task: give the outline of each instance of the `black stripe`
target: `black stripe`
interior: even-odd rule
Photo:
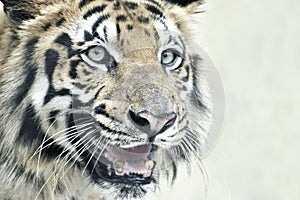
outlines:
[[[160,17],[159,22],[164,26],[165,30],[169,30],[168,26],[167,26],[165,21],[161,18]]]
[[[116,1],[113,6],[114,6],[113,9],[115,10],[119,10],[121,7],[120,1]]]
[[[130,24],[128,24],[127,27],[128,30],[132,30],[133,28],[134,27]]]
[[[17,91],[12,101],[14,102],[17,107],[23,100],[28,93],[35,79],[37,69],[36,64],[33,60],[34,58],[33,54],[34,55],[36,48],[36,44],[37,44],[39,40],[38,38],[35,38],[31,40],[25,45],[25,50],[24,59],[27,59],[25,60],[24,61],[24,74],[25,78],[23,82],[16,90]]]
[[[35,19],[35,17],[32,12],[29,11],[28,8],[25,8],[23,3],[23,7],[22,5],[22,1],[17,1],[16,3],[20,5],[14,6],[11,7],[13,8],[7,8],[7,6],[4,6],[4,12],[12,19],[19,24],[23,21],[31,19]],[[4,1],[0,1],[2,2],[5,4],[7,4],[3,2]],[[12,1],[8,1],[9,3]],[[21,5],[19,4],[21,3]]]
[[[117,134],[119,136],[128,136],[130,137],[131,135],[124,132],[117,131],[112,129],[111,128],[106,126],[100,122],[98,120],[97,123],[100,127],[101,129],[108,132],[113,134]]]
[[[47,94],[44,99],[44,105],[50,102],[54,97],[59,96],[71,96],[70,90],[68,89],[62,89],[58,91],[55,90],[52,85],[50,85],[48,90],[47,93]]]
[[[161,6],[157,1],[153,0],[147,0],[147,1],[152,3],[159,7],[161,7]]]
[[[49,88],[48,89],[47,94],[44,99],[44,105],[51,101],[55,96],[61,96],[70,95],[70,91],[67,89],[63,89],[59,91],[56,91],[53,87],[52,82],[54,71],[56,67],[58,64],[59,57],[59,53],[56,51],[52,49],[49,49],[45,54],[45,71],[48,77],[49,84]]]
[[[107,20],[110,16],[109,14],[105,14],[107,15],[103,15],[99,17],[98,18],[92,27],[92,32],[95,33],[98,27],[103,21]]]
[[[185,66],[185,68],[187,75],[185,77],[181,78],[182,81],[187,82],[189,81],[190,73],[190,68],[187,64],[187,66]]]
[[[102,86],[96,93],[94,97],[95,101],[99,95],[99,94],[105,87],[106,86]]]
[[[78,82],[74,83],[75,86],[76,87],[82,90],[83,89],[87,87],[87,85],[82,84]]]
[[[87,87],[85,92],[86,94],[92,90],[94,90],[98,87],[96,86],[88,86],[90,87],[84,86]],[[91,79],[88,81],[89,80],[85,80],[88,82],[91,81]]]
[[[117,34],[117,39],[119,42],[120,39],[121,29],[119,24],[117,22],[116,26]]]
[[[148,24],[149,22],[149,18],[141,16],[138,16],[137,18],[140,23]]]
[[[22,85],[17,88],[18,93],[17,91],[15,94],[13,101],[17,107],[20,104],[28,93],[31,87],[32,86],[35,79],[36,73],[37,70],[36,70],[35,66],[29,66],[29,64],[26,64],[25,67],[26,68],[30,70],[28,71],[24,81]]]
[[[181,0],[167,0],[168,2],[182,6],[186,6],[192,3],[197,1],[201,2],[201,0],[200,1],[198,0],[183,0],[185,1]]]
[[[103,28],[104,37],[105,41],[108,41],[108,37],[107,28],[105,25]]]
[[[54,42],[64,46],[67,48],[68,53],[68,57],[70,58],[78,53],[77,51],[73,50],[72,45],[73,47],[73,43],[70,37],[67,33],[65,33],[61,34],[59,37],[58,36]]]
[[[43,26],[43,30],[46,31],[51,27],[51,23],[47,23]]]
[[[85,6],[94,1],[95,0],[82,0],[79,5],[79,8],[81,8]]]
[[[163,13],[156,7],[151,5],[146,5],[146,9],[152,13],[156,15],[160,15],[158,16],[163,17]]]
[[[117,22],[122,21],[122,22],[127,21],[127,17],[124,15],[118,15],[116,18]]]
[[[87,75],[87,76],[91,74],[92,73],[86,70],[87,69],[82,69],[82,73],[85,75]]]
[[[49,114],[49,123],[50,125],[54,124],[54,123],[56,119],[56,117],[60,111],[61,110],[53,110],[55,111],[51,111]]]
[[[36,115],[36,113],[32,105],[29,105],[24,111],[22,120],[23,119],[22,123],[16,142],[18,143],[22,143],[26,145],[31,146],[35,143],[36,144],[41,144],[45,135],[45,134],[41,129],[40,125],[40,121]]]
[[[126,7],[133,10],[137,8],[138,6],[138,4],[133,2],[125,1],[124,4]]]
[[[81,143],[83,142],[78,142],[80,138],[79,137],[79,136],[74,137],[75,133],[77,133],[77,128],[75,127],[77,127],[75,123],[73,114],[69,114],[67,117],[67,121],[68,127],[67,127],[68,129],[67,136],[71,136],[68,138],[70,142],[74,145],[78,152],[80,152],[83,150],[81,149],[83,144]],[[78,119],[81,117],[76,117],[76,119]],[[74,102],[73,105],[70,106],[74,106]],[[80,134],[75,134],[78,135]]]
[[[96,32],[94,32],[93,35],[93,37],[100,39],[102,42],[105,42],[103,38],[100,38],[99,34]]]
[[[62,18],[56,22],[56,26],[58,27],[62,25],[66,20],[65,18]]]
[[[106,106],[105,104],[101,104],[97,106],[94,108],[94,110],[95,114],[104,116],[104,117],[108,118],[113,121],[117,121],[117,122],[121,123],[119,120],[115,119],[115,117],[109,115],[106,111]]]
[[[172,173],[173,171],[172,176],[171,184],[173,185],[174,184],[177,177],[177,167],[175,162],[177,161],[174,161],[171,163],[172,167]]]
[[[84,33],[84,37],[85,41],[92,41],[93,39],[93,35],[87,31],[85,29]]]
[[[77,77],[77,71],[76,67],[78,66],[81,61],[82,60],[72,60],[70,65],[70,69],[69,74],[72,79],[78,78]]]
[[[92,9],[87,11],[83,16],[84,19],[86,19],[96,13],[99,13],[103,11],[103,10],[108,6],[104,4],[104,5],[99,6],[95,7]]]
[[[78,46],[82,46],[86,43],[84,42],[78,42],[77,44]]]
[[[64,149],[65,148],[57,144],[55,144],[55,141],[51,138],[47,137],[43,140],[45,141],[43,147],[45,147],[42,151],[42,158],[47,160],[58,159],[56,158],[60,157],[64,158],[63,157],[69,154],[69,151]]]
[[[53,74],[55,70],[55,69],[58,64],[59,57],[59,53],[56,50],[50,49],[46,51],[45,56],[45,71],[48,77],[48,80],[51,85],[52,83]]]

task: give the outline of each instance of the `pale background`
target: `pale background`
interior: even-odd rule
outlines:
[[[300,200],[300,163],[299,159],[300,147],[300,39],[300,0],[287,0],[283,1],[267,0],[252,1],[248,0],[207,0],[205,7],[206,12],[202,18],[199,43],[208,53],[214,62],[222,78],[226,95],[226,118],[221,138],[217,146],[211,154],[203,161],[209,177],[209,188],[206,200]],[[172,190],[163,189],[163,193],[155,199],[166,200],[204,200],[204,190],[203,181],[199,172],[194,170],[192,177],[182,175]]]
[[[200,36],[199,42],[214,62],[222,78],[226,96],[226,118],[221,138],[217,146],[211,154],[203,161],[208,174],[210,183],[206,200],[300,200],[300,163],[299,159],[300,149],[300,4],[299,0],[287,0],[283,1],[269,0],[206,0],[205,10],[208,11],[203,15],[199,34]],[[185,200],[203,200],[204,196],[201,174],[195,172],[192,178],[182,177],[171,192],[165,192],[160,199]]]

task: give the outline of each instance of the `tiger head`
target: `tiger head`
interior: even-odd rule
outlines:
[[[140,0],[43,0],[26,1],[2,1],[10,26],[9,33],[12,39],[7,50],[8,57],[14,58],[3,65],[19,69],[14,69],[20,77],[15,83],[14,93],[11,100],[17,110],[23,108],[19,134],[14,138],[18,148],[27,147],[31,153],[30,159],[38,159],[40,169],[55,165],[58,170],[71,174],[68,180],[77,173],[81,175],[84,185],[84,180],[102,193],[105,199],[139,199],[156,189],[161,177],[168,175],[175,178],[178,163],[182,162],[188,165],[200,154],[205,140],[210,121],[209,107],[203,99],[209,94],[201,86],[201,57],[192,47],[190,39],[195,25],[197,10],[202,1]],[[104,192],[108,188],[110,193]]]

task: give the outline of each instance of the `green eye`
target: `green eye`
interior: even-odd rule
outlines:
[[[170,50],[170,49],[162,52],[161,57],[161,62],[163,66],[168,68],[168,70],[174,70],[178,69],[181,65],[183,61],[183,59],[181,55],[175,50]]]
[[[92,47],[89,49],[88,50],[86,54],[89,59],[94,62],[98,63],[104,60],[106,56],[106,51],[103,47],[99,46],[94,46],[96,47]]]
[[[177,55],[171,51],[169,50],[165,50],[167,51],[162,52],[161,59],[161,63],[164,65],[170,66],[171,65],[176,61]]]

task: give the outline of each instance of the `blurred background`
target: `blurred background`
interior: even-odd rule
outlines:
[[[221,137],[215,149],[203,162],[209,177],[209,186],[206,200],[300,200],[300,161],[299,157],[300,151],[300,2],[296,0],[275,1],[271,0],[250,1],[246,0],[206,0],[205,12],[201,18],[201,22],[198,42],[214,62],[221,76],[225,90],[226,100],[226,117]],[[201,173],[194,171],[191,178],[183,174],[172,190],[164,190],[159,199],[192,200],[204,200],[204,188]]]

